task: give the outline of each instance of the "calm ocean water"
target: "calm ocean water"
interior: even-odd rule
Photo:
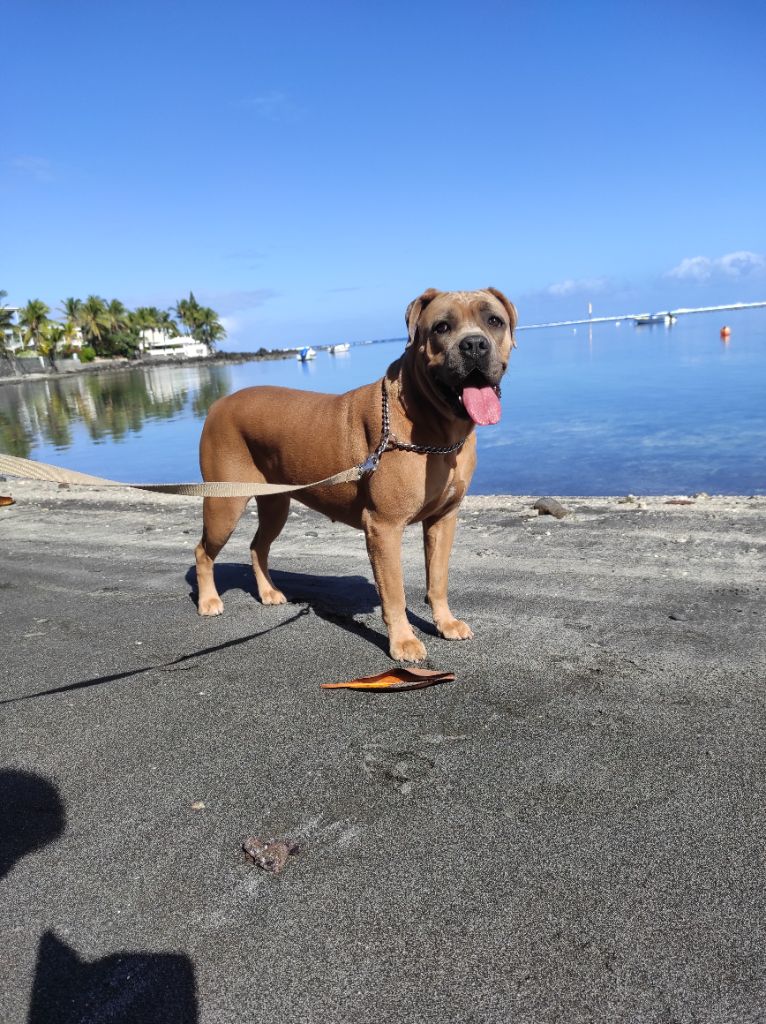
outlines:
[[[500,425],[478,429],[479,461],[471,493],[579,494],[766,493],[766,310],[683,316],[674,326],[635,327],[627,324],[521,332],[503,387],[503,416]],[[228,366],[160,367],[0,386],[0,447],[2,451],[126,481],[183,481],[199,479],[196,448],[206,410],[217,397],[246,386],[266,383],[339,393],[380,377],[401,350],[403,341],[355,347],[341,357],[322,352],[309,365],[290,360]],[[718,333],[725,317],[733,332],[727,345]]]

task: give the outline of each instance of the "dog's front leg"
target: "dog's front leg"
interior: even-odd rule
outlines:
[[[409,661],[423,661],[427,655],[426,647],[415,635],[406,615],[406,601],[401,563],[401,548],[404,523],[383,522],[373,513],[367,513],[363,522],[368,552],[381,601],[383,618],[389,634],[389,653],[394,660]]]
[[[448,582],[449,560],[457,523],[457,509],[441,517],[426,519],[423,523],[427,586],[427,600],[431,607],[435,625],[440,635],[447,639],[454,640],[472,639],[473,634],[468,624],[455,618],[448,605]]]

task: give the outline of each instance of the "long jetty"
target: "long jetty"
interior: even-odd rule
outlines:
[[[519,326],[516,330],[526,330],[623,321],[644,321],[651,317],[674,317],[691,314],[766,307],[766,301],[747,303],[741,303],[694,308],[682,308],[654,313],[625,314],[616,316],[598,317],[587,317],[589,318]]]

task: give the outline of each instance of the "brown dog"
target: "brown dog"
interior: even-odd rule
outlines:
[[[401,560],[402,535],[407,524],[423,523],[428,599],[438,633],[448,639],[471,639],[470,626],[454,617],[448,605],[448,564],[455,531],[458,507],[470,483],[476,463],[474,424],[496,423],[500,416],[499,385],[514,346],[515,306],[500,292],[493,288],[472,292],[426,291],[407,307],[408,344],[382,380],[338,396],[267,386],[243,389],[214,403],[205,422],[200,445],[201,468],[204,480],[288,483],[309,483],[363,462],[381,443],[385,391],[394,443],[419,447],[454,448],[451,453],[426,453],[398,448],[383,453],[377,470],[352,483],[316,487],[294,494],[300,502],[334,519],[363,530],[389,636],[389,651],[394,660],[421,661],[427,653],[407,619]],[[218,615],[224,608],[214,583],[213,562],[231,535],[247,503],[248,498],[204,498],[203,533],[196,555],[200,615]],[[257,497],[259,524],[250,549],[260,600],[265,604],[282,604],[287,599],[273,584],[268,571],[268,551],[288,518],[290,494]]]

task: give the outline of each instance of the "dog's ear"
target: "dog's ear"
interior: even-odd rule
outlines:
[[[405,320],[408,331],[408,336],[407,347],[413,344],[415,337],[419,318],[422,312],[428,304],[440,293],[438,289],[433,288],[429,288],[422,293],[418,298],[408,304],[405,314]]]
[[[516,348],[516,342],[514,333],[518,320],[518,314],[515,305],[499,290],[493,287],[489,287],[485,290],[496,297],[503,305],[508,313],[510,320],[510,329],[512,342],[512,346]]]

